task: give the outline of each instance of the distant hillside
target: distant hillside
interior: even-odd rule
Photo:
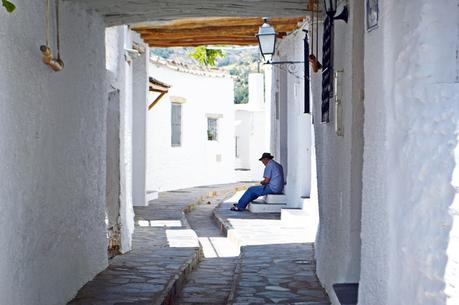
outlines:
[[[222,48],[225,57],[217,60],[217,67],[228,70],[232,76],[236,77],[235,86],[235,104],[241,104],[248,103],[248,74],[251,72],[257,72],[259,69],[260,54],[258,48]],[[151,53],[166,59],[171,59],[186,63],[198,64],[199,63],[188,55],[194,48],[152,48]]]

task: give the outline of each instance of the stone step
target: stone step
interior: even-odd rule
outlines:
[[[155,200],[159,198],[159,193],[156,191],[147,191],[146,196],[146,204],[148,207],[149,202],[153,200]]]
[[[277,204],[281,203],[286,204],[287,202],[287,196],[284,194],[268,194],[263,197],[263,199],[266,203],[271,204]]]
[[[91,281],[81,288],[76,297],[68,304],[79,305],[98,304],[102,305],[123,304],[137,304],[164,305],[174,304],[187,280],[203,258],[203,252],[196,232],[192,230],[185,216],[185,211],[192,211],[197,205],[208,206],[207,201],[218,200],[212,196],[221,196],[245,187],[244,183],[205,187],[196,187],[177,192],[173,191],[161,193],[158,200],[151,201],[149,206],[135,207],[135,217],[137,225],[133,237],[133,250],[125,254],[117,256],[111,260],[108,268],[100,273]],[[220,245],[220,239],[214,243]],[[215,238],[211,233],[210,238]],[[226,282],[224,286],[230,286]]]
[[[210,199],[206,204],[200,205],[186,215],[188,221],[192,228],[197,234],[204,253],[204,258],[190,275],[186,283],[184,284],[179,296],[173,303],[177,305],[200,305],[204,304],[221,305],[225,305],[230,292],[233,279],[234,270],[239,256],[239,251],[218,227],[213,217],[213,210],[226,197],[224,193]]]
[[[226,305],[286,304],[309,305],[330,305],[329,299],[315,273],[314,247],[312,242],[316,236],[310,236],[305,238],[307,230],[305,228],[285,227],[277,213],[256,214],[245,212],[234,212],[229,209],[240,197],[235,197],[225,202],[212,213],[225,234],[233,238],[237,245],[241,246],[241,254],[237,262],[230,293]],[[276,205],[264,203],[251,205],[269,207]]]
[[[249,205],[249,211],[253,213],[281,213],[282,208],[287,207],[286,203],[268,203],[264,201],[261,201],[257,200],[252,202]]]

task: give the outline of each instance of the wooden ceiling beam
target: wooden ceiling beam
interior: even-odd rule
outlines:
[[[212,26],[224,27],[239,26],[253,26],[257,27],[261,26],[263,22],[261,17],[249,17],[245,18],[231,17],[219,17],[215,18],[191,18],[159,23],[159,22],[135,24],[131,26],[131,29],[137,31],[153,29],[162,29],[167,28],[177,30],[206,28]],[[303,21],[306,17],[282,17],[280,18],[269,18],[269,22],[271,25],[296,24]]]
[[[188,47],[204,45],[257,45],[259,40],[254,36],[240,36],[236,37],[232,36],[210,36],[204,37],[195,37],[183,39],[162,39],[152,38],[144,39],[145,43],[149,44],[150,47]],[[278,38],[283,38],[287,33],[278,33]]]
[[[218,44],[221,42],[226,42],[224,43],[233,42],[253,42],[258,43],[258,40],[255,38],[246,38],[218,37],[215,37],[211,38],[205,38],[199,39],[201,38],[191,39],[169,40],[159,39],[161,40],[156,40],[152,39],[150,40],[146,40],[147,43],[166,43],[164,44],[171,43],[199,43],[200,45],[205,44]]]
[[[256,37],[252,35],[209,35],[205,36],[197,36],[175,37],[177,36],[171,37],[159,38],[154,36],[146,37],[141,37],[146,41],[197,41],[197,40],[201,41],[208,40],[212,41],[221,40],[242,40],[246,39],[251,40],[256,40]]]
[[[161,42],[168,43],[187,43],[204,42],[205,45],[206,44],[213,44],[213,45],[221,41],[225,42],[225,43],[233,41],[236,42],[240,41],[257,42],[258,44],[258,40],[254,37],[228,37],[226,36],[218,37],[214,36],[216,37],[204,37],[202,38],[198,37],[190,39],[151,39],[145,40],[146,43],[150,42],[154,42],[161,43]]]
[[[197,29],[180,29],[180,30],[172,28],[150,29],[134,30],[141,34],[167,34],[180,33],[187,34],[185,33],[205,34],[209,32],[218,32],[236,33],[240,32],[249,33],[257,33],[259,29],[259,26],[241,26],[221,27],[217,25],[210,26]],[[274,27],[277,32],[285,32],[293,30],[297,28],[297,23],[293,24],[278,25]]]
[[[197,40],[152,40],[144,41],[151,47],[193,47],[203,45],[257,45],[258,43],[257,39],[233,39],[235,38],[228,39],[224,39],[220,38],[213,40],[209,39],[201,40],[195,39]]]
[[[149,46],[153,48],[171,48],[192,47],[196,47],[202,45],[209,45],[209,43],[204,43],[206,42],[195,44],[197,43],[163,43],[159,42],[157,43],[149,43]],[[248,42],[230,42],[226,43],[222,42],[219,42],[218,45],[227,46],[256,46],[257,44],[258,43]],[[210,44],[213,45],[215,44]]]
[[[210,18],[193,18],[183,19],[165,22],[156,22],[132,25],[131,28],[139,33],[144,41],[153,47],[186,47],[204,45],[258,45],[258,42],[255,35],[263,21],[261,17],[250,17],[246,18],[236,17],[214,17]],[[270,24],[274,26],[279,38],[281,38],[298,27],[298,23],[303,21],[305,17],[282,17],[269,19]]]
[[[216,29],[211,31],[189,31],[183,32],[181,31],[169,33],[159,32],[150,32],[140,33],[143,40],[154,39],[158,40],[161,39],[183,39],[211,37],[217,37],[221,36],[230,37],[248,37],[255,38],[257,31],[249,29],[236,31],[229,31]],[[288,27],[276,30],[277,33],[287,33],[296,29],[292,27]]]

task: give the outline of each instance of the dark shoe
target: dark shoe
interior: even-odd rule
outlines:
[[[242,212],[243,210],[237,207],[238,206],[234,206],[229,210],[234,211]]]

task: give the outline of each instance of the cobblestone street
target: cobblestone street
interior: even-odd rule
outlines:
[[[127,304],[176,304],[185,305],[212,304],[216,305],[231,304],[237,305],[270,304],[324,305],[330,303],[315,274],[315,266],[312,241],[305,228],[286,227],[282,222],[279,214],[253,214],[249,212],[233,212],[228,209],[241,194],[240,190],[246,188],[246,184],[234,184],[195,188],[161,193],[159,199],[150,202],[148,207],[136,208],[136,230],[134,236],[133,251],[116,257],[110,261],[110,266],[82,288],[70,305],[106,304],[120,305]]]

